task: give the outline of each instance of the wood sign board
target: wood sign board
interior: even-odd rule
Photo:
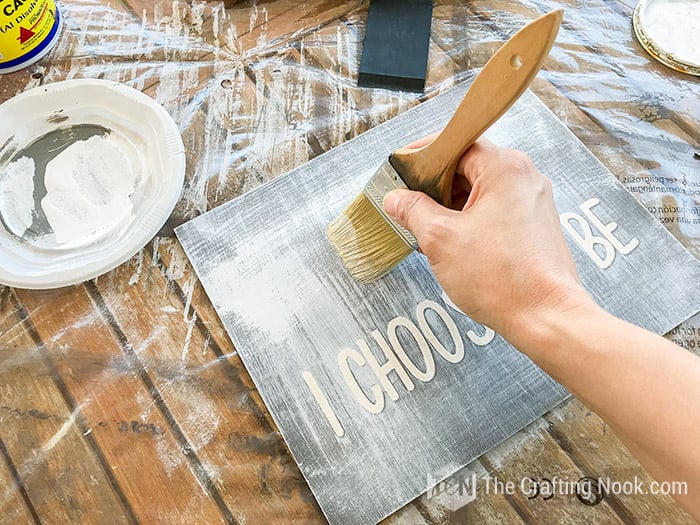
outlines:
[[[467,89],[463,84],[336,148],[293,171],[181,226],[176,233],[326,517],[333,524],[375,523],[427,490],[429,482],[445,478],[554,407],[568,396],[567,391],[488,328],[476,324],[452,306],[433,277],[423,255],[413,254],[385,278],[370,284],[358,284],[347,273],[325,236],[326,225],[344,209],[391,150],[443,127]],[[563,228],[586,288],[609,312],[663,334],[698,311],[700,265],[531,92],[527,92],[486,134],[496,143],[526,151],[540,170],[552,179]]]

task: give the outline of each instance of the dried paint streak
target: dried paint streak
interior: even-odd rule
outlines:
[[[23,479],[31,479],[32,475],[45,469],[44,465],[48,462],[47,456],[54,453],[52,451],[60,441],[76,427],[76,423],[86,402],[84,402],[77,406],[51,438],[39,448],[35,452],[30,458],[18,467],[19,476]],[[14,483],[10,485],[3,495],[3,503],[7,501],[14,496],[16,492]]]
[[[156,451],[161,463],[165,469],[167,475],[172,478],[173,474],[186,460],[186,459],[183,453],[174,443],[167,439],[156,439],[155,444]]]
[[[194,453],[198,453],[207,446],[216,436],[221,423],[221,419],[216,404],[211,401],[206,392],[201,392],[181,378],[169,381],[160,390],[166,399],[172,397],[187,399],[186,418],[180,423],[188,443]],[[184,453],[168,439],[161,439],[161,435],[156,435],[155,449],[169,476],[182,465],[186,463],[187,459]],[[143,408],[141,415],[143,421],[148,421],[154,409],[153,400],[144,397],[142,401]],[[215,479],[218,475],[218,470],[213,469]]]
[[[76,419],[85,403],[81,403],[78,407],[76,407],[65,422],[57,432],[52,436],[50,440],[41,447],[41,453],[45,454],[53,449],[56,445],[69,431],[75,423]]]
[[[154,327],[147,337],[141,341],[138,346],[133,347],[133,351],[136,356],[141,356],[141,354],[145,354],[152,344],[158,345],[162,341],[167,339],[168,334],[170,327],[163,325],[159,325]]]
[[[184,284],[182,287],[182,290],[185,295],[185,303],[183,311],[183,317],[186,323],[188,321],[187,316],[190,311],[191,307],[192,300],[195,287],[198,282],[196,275],[193,272],[190,277]]]
[[[216,437],[221,421],[217,405],[211,401],[207,393],[192,389],[188,389],[186,393],[189,401],[189,411],[186,428],[195,430],[197,432],[190,432],[188,439],[194,451],[198,452],[209,444]]]
[[[187,331],[181,354],[181,362],[183,366],[187,363],[188,357],[189,348],[192,336],[193,330],[195,326],[197,318],[197,314],[193,312],[193,313],[190,319],[186,319]]]
[[[169,281],[177,281],[183,278],[186,273],[191,273],[189,266],[189,262],[184,252],[178,243],[173,240],[169,240],[170,248],[170,259],[166,271],[166,276]]]
[[[140,279],[143,268],[144,249],[141,249],[136,256],[136,260],[132,259],[131,258],[130,265],[135,263],[137,267],[127,283],[131,286],[137,283]]]
[[[87,327],[95,323],[102,323],[102,318],[100,312],[96,309],[89,309],[76,321],[72,325],[63,327],[53,335],[51,337],[48,341],[49,344],[53,344],[60,343],[60,341],[67,333]]]

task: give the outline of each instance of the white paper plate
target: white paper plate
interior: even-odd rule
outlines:
[[[640,0],[634,11],[633,24],[636,37],[649,54],[662,63],[678,71],[693,75],[700,76],[700,0]]]
[[[184,146],[177,126],[165,109],[145,94],[119,83],[94,79],[82,79],[59,82],[35,88],[13,98],[0,106],[0,183],[0,193],[0,226],[0,284],[21,288],[42,289],[55,288],[83,282],[109,271],[130,258],[151,240],[169,217],[179,197],[184,179],[185,165]],[[14,192],[9,184],[10,164],[15,174],[18,159],[37,151],[45,152],[49,160],[52,154],[47,136],[76,136],[99,127],[108,130],[102,136],[138,173],[138,183],[126,202],[131,211],[119,222],[69,241],[57,238],[42,208],[40,197],[45,193],[42,169],[37,168],[34,177],[32,224],[44,224],[21,231],[12,218],[20,206],[15,204],[23,192]],[[23,224],[28,224],[28,216],[25,210]]]

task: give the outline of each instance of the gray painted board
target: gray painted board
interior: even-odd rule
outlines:
[[[566,399],[569,393],[499,337],[449,306],[422,255],[414,254],[382,280],[363,286],[350,278],[325,237],[325,227],[353,199],[388,152],[443,126],[467,89],[464,84],[414,108],[269,183],[181,226],[176,233],[307,481],[331,524],[375,523],[425,491],[428,479],[443,479]],[[699,311],[700,264],[620,184],[533,94],[528,92],[486,134],[497,143],[527,151],[539,169],[553,180],[557,206],[584,284],[594,297],[612,313],[662,334]],[[382,373],[373,370],[386,362]],[[319,387],[314,396],[310,384]]]

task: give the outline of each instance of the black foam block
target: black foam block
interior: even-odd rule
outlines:
[[[371,0],[366,27],[358,80],[358,85],[366,87],[375,87],[422,92],[425,85],[432,16],[432,0]]]

